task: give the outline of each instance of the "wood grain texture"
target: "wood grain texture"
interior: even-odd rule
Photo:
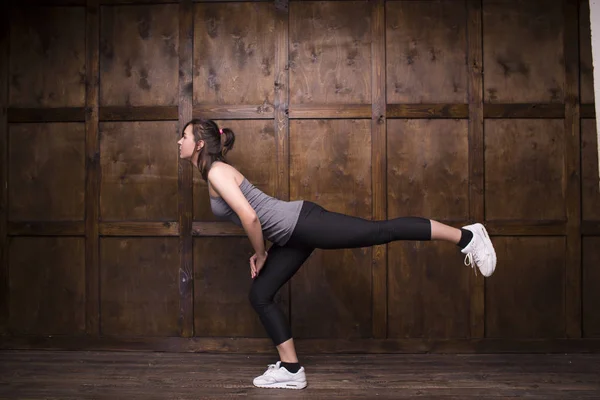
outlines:
[[[418,242],[394,242],[389,244],[388,267],[388,338],[464,338],[469,336],[470,330],[470,276],[473,272],[462,264],[463,257],[455,245],[448,243]],[[390,219],[398,215],[398,209],[390,205]]]
[[[502,260],[502,267],[496,270],[492,279],[486,280],[486,338],[559,338],[565,336],[565,283],[566,241],[564,237],[495,237],[494,244],[498,259]]]
[[[599,177],[598,168],[598,148],[596,128],[596,121],[591,119],[583,119],[581,122],[581,169],[582,189],[581,208],[582,218],[584,221],[595,220],[600,220],[600,194],[598,178]]]
[[[600,337],[600,315],[598,312],[598,305],[600,302],[600,293],[598,289],[600,282],[600,236],[582,237],[582,297],[582,336],[586,338]]]
[[[179,267],[178,240],[174,238],[101,238],[100,243],[100,285],[101,331],[102,335],[145,336],[175,336],[179,334],[178,322],[179,308],[178,271]]]
[[[273,4],[263,3],[241,2],[240,3],[210,4],[194,4],[194,104],[233,104],[238,105],[261,104],[272,109],[274,98],[274,89],[275,17]]]
[[[273,178],[275,182],[275,194],[277,198],[285,201],[290,199],[290,166],[289,159],[290,155],[289,118],[290,85],[289,78],[289,0],[283,0],[275,3],[275,22],[274,85],[274,136],[275,146],[276,170]],[[290,300],[291,286],[288,280],[280,290],[280,298],[281,304],[285,309],[289,317],[291,313],[291,304]]]
[[[310,200],[329,210],[368,219],[372,216],[371,147],[370,120],[321,120],[315,121],[295,120],[290,123],[290,199]],[[371,248],[363,248],[339,250],[316,250],[297,273],[291,282],[292,314],[292,329],[295,337],[305,338],[312,337],[346,338],[369,337],[372,333],[372,308],[371,291],[372,287]]]
[[[86,80],[85,59],[85,9],[81,7],[36,7],[22,8],[14,7],[11,12],[10,37],[10,71],[9,104],[14,107],[82,107],[85,103],[85,84]]]
[[[58,108],[55,107],[51,108],[9,108],[7,112],[8,123],[35,122],[84,122],[86,115],[86,109],[82,107],[72,107]]]
[[[8,218],[12,221],[84,220],[85,172],[85,142],[84,125],[80,123],[53,123],[51,124],[10,124],[9,129],[9,147],[8,176],[9,182],[8,199],[9,203]],[[30,142],[31,146],[24,145]]]
[[[8,131],[7,110],[8,106],[9,52],[9,8],[8,3],[3,3],[0,7],[0,118],[0,219],[0,335],[8,334],[9,302],[9,285],[8,281],[9,277],[8,264],[8,229],[7,225],[8,215]]]
[[[564,180],[563,187],[565,202],[567,223],[566,286],[565,301],[566,333],[568,337],[580,338],[582,333],[581,306],[582,286],[581,279],[582,275],[581,254],[582,250],[581,237],[581,158],[579,94],[579,59],[578,0],[563,0],[564,20],[564,57],[565,95],[564,144],[565,148],[564,167]]]
[[[303,360],[310,353],[318,353],[322,356],[326,354],[350,354],[355,358],[357,353],[382,354],[407,354],[422,353],[445,354],[452,353],[467,354],[516,353],[520,355],[529,354],[567,353],[571,355],[600,352],[600,339],[593,338],[585,339],[567,339],[563,338],[541,339],[488,338],[480,339],[432,339],[424,338],[402,339],[336,339],[295,339],[297,349]],[[73,336],[69,335],[49,336],[6,336],[0,343],[0,350],[55,350],[118,351],[123,354],[127,351],[195,353],[242,354],[247,355],[261,353],[273,357],[273,342],[267,338],[197,337],[193,338],[144,336],[131,337],[123,336]],[[452,358],[459,358],[456,354],[452,354]]]
[[[101,168],[100,213],[102,221],[119,220],[124,221],[147,220],[175,221],[177,214],[177,142],[179,135],[176,122],[106,122],[100,124],[100,164]]]
[[[227,155],[228,161],[235,167],[255,186],[270,196],[275,196],[277,189],[276,175],[277,171],[277,160],[275,156],[276,146],[273,122],[260,120],[252,121],[223,121],[217,120],[218,127],[232,129],[236,136],[233,148]],[[219,219],[213,215],[211,210],[207,184],[202,178],[198,170],[194,168],[193,198],[194,216],[194,221],[216,221]]]
[[[371,35],[373,39],[371,46],[372,101],[371,120],[371,138],[372,146],[371,150],[372,198],[372,219],[377,220],[387,220],[387,127],[386,118],[387,114],[385,93],[386,81],[386,74],[385,25],[385,4],[384,0],[379,0],[371,3]],[[387,296],[387,245],[373,246],[372,253],[372,335],[376,338],[385,338],[387,334]]]
[[[291,2],[290,7],[290,51],[289,55],[290,75],[290,104],[318,103],[335,104],[367,104],[371,102],[371,15],[369,3],[364,1],[332,2]]]
[[[561,1],[529,0],[483,0],[483,32],[485,72],[484,76],[485,102],[494,103],[525,103],[529,102],[550,103],[560,103],[564,101],[563,40],[564,25]]]
[[[83,238],[42,238],[21,237],[10,239],[9,254],[10,332],[17,335],[83,334],[86,327],[85,317],[86,313],[85,300],[85,258]]]
[[[101,222],[99,225],[99,234],[103,236],[126,236],[130,237],[143,236],[179,236],[179,223],[175,222]]]
[[[536,119],[545,118],[565,118],[565,104],[498,104],[492,103],[483,105],[484,118],[532,118]]]
[[[387,118],[417,118],[424,119],[441,118],[445,119],[452,118],[469,118],[469,104],[387,104]]]
[[[565,220],[565,196],[563,190],[565,146],[563,137],[564,125],[563,120],[485,120],[485,199],[487,220],[511,219],[532,220]],[[538,201],[543,198],[543,202]]]
[[[469,107],[468,135],[469,203],[469,218],[470,222],[478,221],[483,222],[485,217],[484,208],[484,170],[485,166],[484,153],[484,116],[485,110],[483,102],[483,43],[482,20],[482,9],[481,0],[467,0],[467,88]],[[484,336],[485,326],[485,299],[484,294],[485,288],[484,280],[474,275],[470,275],[470,338],[480,338]]]
[[[101,73],[100,96],[100,106],[133,106],[174,105],[178,103],[178,6],[174,4],[126,6],[101,7],[100,68]]]
[[[194,337],[194,299],[192,222],[193,218],[193,167],[189,161],[178,158],[178,190],[179,266],[179,316],[178,320],[181,337]],[[194,32],[193,5],[191,1],[184,0],[179,5],[179,85],[178,134],[182,135],[183,127],[192,119],[193,89],[193,36]]]
[[[194,239],[194,329],[197,336],[206,337],[216,336],[239,337],[267,337],[259,318],[248,300],[248,296],[252,282],[249,266],[249,258],[255,253],[247,237],[235,238],[207,238]],[[281,303],[282,290],[276,295],[275,301],[287,315],[287,305]]]
[[[285,399],[317,398],[354,400],[363,398],[406,399],[419,397],[452,399],[511,398],[582,400],[597,399],[598,389],[597,371],[600,367],[600,356],[593,354],[535,354],[457,355],[439,354],[394,355],[382,354],[373,355],[353,354],[334,355],[313,354],[302,357],[302,363],[306,368],[310,391],[285,392]],[[282,398],[280,390],[269,391],[256,389],[252,384],[252,378],[274,360],[274,354],[254,354],[234,356],[223,354],[172,354],[145,352],[128,353],[111,351],[98,352],[11,351],[5,353],[0,372],[11,377],[0,391],[6,398],[71,398],[79,396],[83,390],[91,398],[105,397],[116,398],[125,395],[132,400],[172,397],[183,400],[202,398],[225,398],[233,394],[251,400]],[[222,369],[238,371],[235,376],[225,376]],[[42,374],[45,379],[32,381],[30,377]],[[334,372],[339,379],[331,379]],[[230,343],[240,343],[236,338]]]
[[[193,106],[193,118],[216,119],[264,119],[273,118],[275,112],[272,105],[264,103],[259,105],[241,105],[201,104]]]
[[[468,186],[469,182],[467,121],[413,120],[390,120],[388,124],[388,157],[387,161],[388,199],[390,215],[413,215],[436,219],[467,219],[469,215],[469,199]]]
[[[100,121],[145,121],[174,120],[178,119],[178,106],[154,106],[142,107],[120,106],[110,106],[108,107],[101,107],[99,110],[99,117]]]
[[[85,222],[81,221],[49,221],[45,222],[32,221],[28,222],[8,222],[8,234],[12,236],[74,236],[85,235]]]
[[[579,30],[579,58],[580,68],[579,72],[580,86],[580,94],[579,98],[581,103],[585,103],[587,104],[594,103],[595,99],[593,80],[593,63],[591,37],[589,0],[579,0],[579,18],[578,22]]]
[[[289,112],[289,117],[295,119],[332,119],[365,118],[369,118],[372,114],[372,106],[367,104],[295,104],[290,107]]]
[[[99,60],[100,46],[99,42],[100,18],[100,12],[97,0],[88,0],[86,11],[86,75],[85,156],[85,172],[86,176],[85,187],[85,238],[86,292],[86,333],[90,335],[100,335],[100,317],[99,288],[100,284],[99,273],[99,230],[98,226],[100,201],[100,161],[98,108],[99,96]]]
[[[463,103],[467,101],[467,71],[465,67],[466,51],[466,9],[464,1],[444,0],[432,2],[386,2],[386,25],[387,103]]]

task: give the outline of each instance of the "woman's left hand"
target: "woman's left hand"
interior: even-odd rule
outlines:
[[[263,256],[259,255],[255,253],[250,259],[251,275],[252,279],[256,278],[265,264],[268,254],[265,250],[265,252]]]

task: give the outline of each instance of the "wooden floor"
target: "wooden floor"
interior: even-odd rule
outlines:
[[[261,373],[274,358],[267,355],[117,352],[31,351],[0,351],[0,398],[5,399],[201,399],[234,398],[265,399],[353,399],[357,398],[380,399],[421,398],[470,399],[522,397],[541,399],[600,399],[600,354],[506,355],[318,355],[304,356],[301,361],[307,371],[308,387],[300,391],[273,389],[257,389],[252,386],[252,378]]]

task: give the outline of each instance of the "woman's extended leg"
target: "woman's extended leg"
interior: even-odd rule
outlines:
[[[494,270],[496,262],[496,255],[488,235],[482,224],[469,225],[459,229],[424,218],[418,217],[403,217],[380,221],[374,221],[329,211],[311,201],[305,201],[295,228],[288,243],[323,249],[335,249],[365,247],[383,244],[398,240],[445,240],[459,245],[463,253],[467,255],[471,263],[475,262],[485,276],[489,276]]]

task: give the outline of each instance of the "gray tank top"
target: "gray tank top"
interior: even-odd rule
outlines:
[[[261,191],[244,178],[240,186],[242,192],[249,203],[255,211],[261,224],[264,237],[268,240],[281,246],[285,245],[289,239],[296,225],[303,204],[303,200],[291,201],[283,201],[270,196]],[[221,197],[216,197],[210,196],[211,209],[214,215],[222,219],[228,220],[241,227],[242,227],[241,221],[237,215]]]

